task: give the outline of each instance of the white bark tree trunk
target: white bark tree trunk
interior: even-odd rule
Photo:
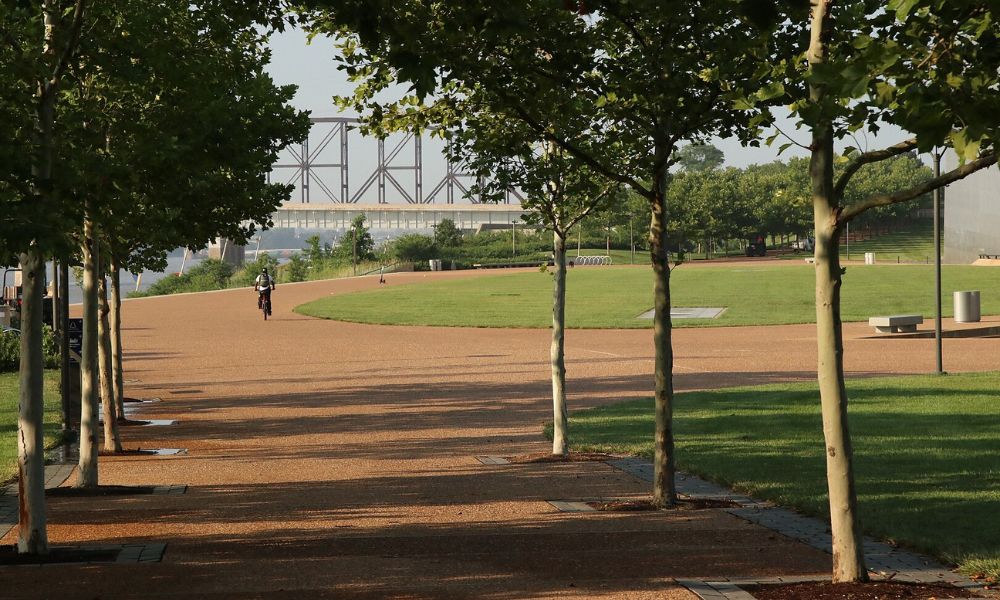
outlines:
[[[553,421],[553,441],[552,454],[565,456],[568,452],[568,413],[566,401],[565,384],[566,377],[564,332],[565,327],[566,269],[566,240],[556,227],[553,244],[554,256],[553,298],[552,317],[552,337],[550,351],[552,377]]]
[[[81,408],[79,462],[77,487],[94,488],[98,486],[98,420],[97,416],[98,384],[98,334],[97,263],[99,259],[95,227],[91,217],[92,211],[88,210],[84,225],[84,236],[81,246],[84,270],[83,285],[83,336],[81,354]]]
[[[48,554],[48,547],[45,502],[44,442],[43,433],[44,414],[42,332],[42,306],[44,291],[44,258],[39,248],[33,247],[21,255],[23,295],[20,348],[18,431],[18,481],[19,523],[17,545],[19,554]]]
[[[112,360],[114,391],[116,405],[116,412],[119,422],[126,421],[124,408],[123,369],[122,338],[121,333],[121,308],[122,304],[121,291],[120,265],[113,256],[110,262],[111,268],[111,300],[110,305]]]
[[[838,244],[841,231],[838,217],[840,213],[839,198],[835,197],[833,173],[834,152],[832,122],[825,120],[813,125],[812,151],[809,169],[814,210],[817,337],[818,361],[817,371],[821,400],[831,523],[833,563],[832,582],[860,582],[868,580],[863,551],[863,539],[858,516],[851,443],[847,411],[848,405],[843,366],[843,341],[840,308],[841,269]],[[818,65],[825,61],[825,29],[830,23],[830,3],[826,0],[812,0],[811,40],[808,57],[811,65]],[[825,91],[821,86],[811,85],[810,100],[821,107],[825,100]]]
[[[98,283],[99,316],[98,325],[99,344],[98,355],[100,390],[102,409],[104,440],[104,449],[108,452],[122,452],[122,447],[118,424],[118,415],[116,409],[117,404],[114,392],[113,371],[113,363],[107,287],[107,280],[101,268]]]

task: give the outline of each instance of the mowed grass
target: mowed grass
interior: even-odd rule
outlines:
[[[876,262],[891,263],[931,263],[934,259],[933,230],[931,223],[922,223],[913,225],[905,231],[899,231],[878,236],[872,239],[861,241],[852,241],[849,246],[851,260],[863,260],[865,252],[875,252]],[[848,247],[843,242],[840,246],[841,257],[846,258]]]
[[[9,481],[17,472],[17,459],[18,451],[17,444],[18,400],[19,387],[17,373],[0,373],[0,482]],[[59,372],[54,370],[46,370],[45,375],[45,446],[49,447],[58,441],[60,430],[60,416]]]
[[[849,380],[850,413],[861,520],[866,531],[881,538],[894,540],[957,564],[969,572],[984,572],[1000,576],[1000,431],[1000,373]],[[815,515],[828,515],[822,431],[818,393],[814,384],[785,384],[678,394],[674,415],[678,466],[750,494]],[[654,425],[651,398],[573,413],[570,420],[570,442],[573,449],[651,456]]]
[[[551,324],[552,275],[540,272],[502,274],[472,279],[383,286],[376,290],[331,296],[295,308],[298,313],[316,317],[375,324],[543,328]],[[723,307],[727,310],[717,319],[673,319],[674,326],[722,326],[809,323],[815,320],[813,267],[807,264],[766,266],[750,262],[721,266],[683,265],[672,272],[671,287],[674,307]],[[653,274],[648,266],[627,267],[575,267],[568,272],[566,321],[570,328],[650,328],[652,320],[636,318],[652,307]],[[873,315],[919,313],[930,319],[934,309],[933,266],[918,265],[848,265],[842,290],[842,314],[844,321],[863,321]],[[986,267],[950,266],[943,267],[944,315],[951,315],[950,292],[956,290],[981,290],[983,314],[1000,314],[1000,270]]]

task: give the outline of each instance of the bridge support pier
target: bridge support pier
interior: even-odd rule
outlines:
[[[223,238],[219,238],[208,245],[208,257],[212,259],[216,259],[237,268],[242,267],[245,261],[245,246],[236,244],[230,240]]]

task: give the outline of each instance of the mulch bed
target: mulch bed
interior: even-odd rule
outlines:
[[[593,453],[571,452],[566,455],[554,455],[550,453],[540,453],[516,456],[505,457],[510,463],[515,464],[552,463],[577,462],[598,462],[620,458],[615,456],[603,453]]]
[[[112,496],[139,495],[153,494],[155,490],[155,486],[125,486],[112,485],[108,486],[100,486],[94,488],[61,487],[46,489],[46,497],[89,497]]]
[[[658,510],[649,499],[612,499],[586,502],[586,504],[598,511],[619,512]],[[729,500],[701,498],[699,499],[678,499],[677,503],[671,510],[693,510],[727,508],[739,507],[737,503]]]
[[[963,589],[945,585],[918,584],[899,582],[843,583],[836,584],[825,582],[810,582],[778,585],[740,586],[759,600],[895,600],[899,599],[919,600],[978,597],[974,594]]]
[[[0,566],[32,565],[47,564],[69,563],[116,562],[121,549],[93,549],[68,547],[70,548],[50,548],[48,555],[43,556],[18,554],[15,545],[0,546]]]

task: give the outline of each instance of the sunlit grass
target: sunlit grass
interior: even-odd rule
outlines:
[[[17,443],[18,403],[19,386],[17,373],[0,373],[0,482],[10,480],[17,472]],[[57,442],[60,430],[60,400],[58,380],[59,372],[50,370],[45,372],[45,443],[47,447]]]
[[[867,379],[849,381],[850,423],[853,438],[861,519],[866,531],[882,538],[894,540],[962,566],[966,572],[984,572],[1000,578],[1000,463],[1000,372],[956,375]],[[674,416],[678,466],[753,495],[816,515],[828,515],[820,406],[815,384],[786,384],[678,394]],[[574,413],[569,424],[572,449],[652,456],[653,429],[652,400],[640,400]]]
[[[550,274],[538,272],[500,274],[496,276],[405,285],[387,285],[376,290],[332,296],[298,307],[296,311],[310,316],[365,323],[449,326],[521,327],[541,328],[550,326],[552,285]],[[674,319],[675,327],[788,324],[814,322],[814,268],[808,265],[761,266],[750,262],[714,267],[683,265],[673,271],[671,278],[672,299],[675,307],[721,307],[727,310],[717,319]],[[653,274],[648,266],[620,267],[575,267],[568,272],[566,317],[569,328],[649,328],[651,320],[636,318],[652,307]],[[851,265],[847,269],[842,290],[842,314],[844,321],[861,321],[878,314],[921,313],[928,319],[933,313],[933,267],[921,265]],[[990,267],[946,266],[943,270],[943,290],[981,290],[983,314],[1000,314],[1000,279]],[[944,302],[945,315],[950,315],[951,302]]]

